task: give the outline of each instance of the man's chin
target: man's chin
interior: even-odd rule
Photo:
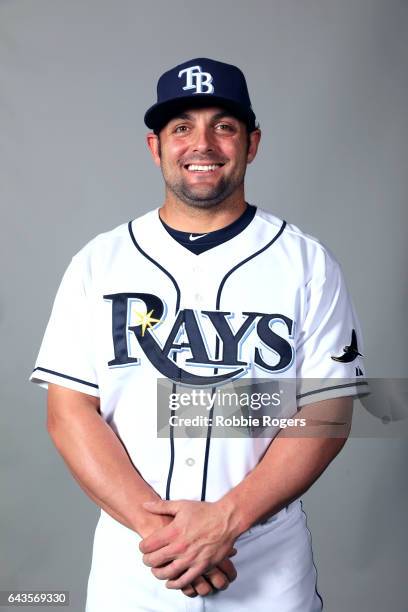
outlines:
[[[226,198],[226,194],[222,193],[216,194],[200,194],[188,192],[189,193],[185,193],[179,194],[180,199],[189,206],[197,208],[211,208],[216,206],[222,202]]]
[[[211,208],[215,207],[225,200],[234,191],[235,185],[221,181],[217,186],[201,185],[189,185],[184,183],[174,184],[167,183],[167,187],[171,189],[176,196],[187,205],[196,208]]]
[[[196,185],[193,187],[190,185],[182,185],[181,187],[179,196],[185,201],[196,207],[212,207],[217,205],[226,199],[231,194],[234,189],[232,184],[227,184],[223,181],[221,181],[215,186]]]

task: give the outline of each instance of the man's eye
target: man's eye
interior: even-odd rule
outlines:
[[[178,125],[180,126],[176,126],[174,130],[175,133],[182,133],[188,130],[188,127],[185,125]]]
[[[217,129],[220,131],[233,131],[234,129],[232,125],[225,123],[220,123],[216,125],[216,129]]]

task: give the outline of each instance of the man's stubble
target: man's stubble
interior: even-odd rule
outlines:
[[[201,193],[190,187],[185,180],[181,177],[177,180],[171,181],[163,169],[163,162],[161,168],[162,173],[165,184],[168,190],[172,192],[175,196],[188,206],[198,209],[210,209],[216,207],[234,193],[244,182],[246,170],[246,165],[241,174],[235,177],[227,177],[223,176],[219,182],[213,187],[209,186],[207,190]],[[162,159],[162,153],[159,139],[159,155]]]

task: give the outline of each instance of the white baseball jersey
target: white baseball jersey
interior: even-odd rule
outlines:
[[[252,222],[237,236],[196,256],[171,237],[160,221],[158,208],[93,239],[72,258],[60,285],[31,379],[45,388],[49,382],[99,397],[101,414],[122,441],[142,477],[165,499],[217,500],[237,484],[257,465],[273,437],[224,438],[212,436],[210,426],[202,437],[160,439],[157,434],[157,379],[172,379],[175,391],[184,385],[212,387],[243,379],[297,379],[297,394],[286,416],[293,416],[300,406],[323,399],[358,394],[366,387],[361,357],[362,343],[360,328],[337,261],[320,242],[258,207]],[[290,590],[285,582],[277,611],[310,612],[320,609],[317,599],[284,605]],[[124,532],[131,538],[137,537],[102,511],[98,530],[113,545],[106,533]],[[300,521],[299,501],[281,512],[296,511]],[[94,548],[93,568],[101,567]],[[221,593],[226,602],[232,587]],[[109,554],[98,545],[98,555]],[[315,577],[309,566],[308,574],[313,583]],[[320,379],[326,381],[320,386],[311,382]],[[86,609],[103,610],[99,604]],[[133,553],[126,563],[134,564]],[[198,606],[195,599],[187,605]],[[175,597],[187,598],[178,592]]]

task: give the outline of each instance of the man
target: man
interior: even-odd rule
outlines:
[[[364,387],[360,329],[337,262],[319,242],[261,209],[245,203],[244,183],[246,168],[256,155],[261,135],[251,105],[244,74],[235,66],[201,57],[172,68],[158,80],[158,101],[146,112],[147,141],[154,163],[161,168],[166,188],[163,206],[90,241],[72,260],[62,280],[31,380],[48,388],[48,431],[79,485],[102,509],[95,536],[86,607],[87,612],[174,611],[182,610],[312,612],[323,609],[317,590],[309,533],[299,499],[343,447],[350,428],[352,398]],[[263,382],[295,379],[297,390],[280,415],[313,418],[309,430],[318,434],[301,435],[305,421],[293,419],[292,435],[278,426],[267,435],[217,436],[213,423],[221,410],[219,390],[231,382]],[[211,408],[201,436],[176,437],[177,410],[173,410],[167,437],[158,436],[159,422],[168,413],[158,402],[160,379],[172,381],[172,399],[184,388],[207,388]],[[335,428],[318,429],[324,423]]]

